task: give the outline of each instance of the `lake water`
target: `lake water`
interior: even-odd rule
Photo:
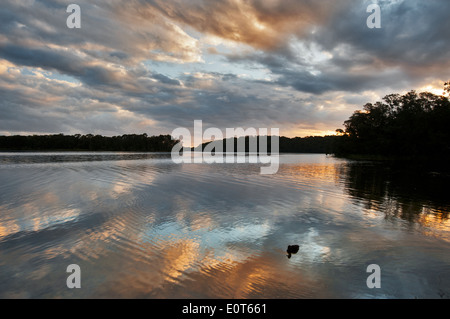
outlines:
[[[0,298],[338,298],[450,298],[450,213],[449,177],[440,173],[411,171],[382,164],[344,160],[322,155],[281,155],[279,172],[274,175],[260,175],[261,164],[174,164],[167,154],[96,153],[0,153]],[[67,267],[72,263],[81,267],[81,289],[67,289]],[[367,266],[377,263],[381,270],[381,288],[368,289],[366,282],[368,277]],[[299,251],[288,259],[286,249],[293,244],[299,245]]]

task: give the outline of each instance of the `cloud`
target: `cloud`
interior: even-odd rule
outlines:
[[[218,37],[246,44],[259,49],[275,50],[285,45],[290,39],[290,35],[301,36],[310,31],[311,28],[318,24],[322,24],[333,15],[335,6],[332,0],[319,1],[305,0],[300,1],[290,0],[272,0],[268,1],[254,0],[249,1],[239,0],[219,0],[215,1],[199,0],[187,1],[177,0],[173,1],[153,0],[132,1],[136,5],[146,9],[138,12],[140,16],[146,17],[157,12],[172,20],[176,21],[205,34],[211,34]],[[350,3],[344,0],[339,3]]]
[[[82,9],[81,18],[81,29],[70,29],[65,26],[68,15],[65,10],[67,5],[65,1],[48,0],[38,1],[6,1],[2,4],[2,16],[6,16],[2,22],[0,29],[7,37],[8,41],[28,47],[47,45],[71,48],[88,55],[96,56],[108,61],[113,61],[117,59],[131,63],[139,60],[152,59],[179,63],[200,61],[200,52],[196,39],[191,37],[176,25],[158,15],[151,20],[144,20],[133,14],[133,8],[129,7],[129,10],[123,10],[124,1],[98,1],[94,4],[89,1],[82,0],[77,2]]]
[[[319,134],[340,127],[356,108],[390,93],[424,87],[434,88],[450,78],[450,23],[446,16],[450,9],[450,2],[443,0],[378,1],[382,10],[382,29],[369,29],[366,25],[368,1],[334,0],[315,1],[311,0],[201,0],[183,1],[179,0],[77,1],[81,8],[81,29],[67,29],[66,24],[68,2],[63,0],[20,1],[4,0],[0,12],[0,82],[1,102],[0,133],[33,132],[120,134],[147,132],[151,134],[170,133],[176,126],[192,127],[194,120],[203,120],[205,125],[220,127],[280,127],[282,134]]]

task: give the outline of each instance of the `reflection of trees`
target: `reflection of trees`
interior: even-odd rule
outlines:
[[[450,199],[446,195],[446,190],[450,181],[450,177],[440,174],[436,174],[411,168],[403,168],[393,165],[370,163],[350,163],[342,173],[345,185],[346,192],[354,198],[362,200],[367,209],[373,209],[385,213],[386,218],[400,218],[407,221],[423,223],[431,217],[439,221],[444,221],[449,218],[450,206]]]

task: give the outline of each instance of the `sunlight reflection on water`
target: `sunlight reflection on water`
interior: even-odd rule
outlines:
[[[412,179],[392,172],[382,165],[365,162],[355,162],[318,155],[282,155],[279,172],[275,175],[260,175],[259,164],[174,164],[168,154],[122,153],[7,153],[0,156],[0,298],[87,298],[91,297],[150,298],[450,298],[449,258],[450,226],[448,216],[450,209],[447,197],[428,188],[447,184],[446,179],[432,177]],[[372,290],[366,287],[366,266],[373,263],[379,264],[383,274],[383,288]],[[81,265],[83,289],[69,290],[65,285],[67,264]],[[299,244],[299,251],[288,260],[285,249],[291,244]]]

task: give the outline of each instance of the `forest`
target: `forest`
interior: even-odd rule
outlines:
[[[178,141],[172,139],[171,135],[148,136],[145,133],[140,135],[133,134],[109,137],[89,134],[85,135],[75,134],[77,135],[66,135],[62,134],[50,135],[16,136],[0,136],[0,150],[7,151],[123,151],[146,152],[170,152],[174,146]]]
[[[173,139],[170,135],[148,136],[145,133],[141,135],[126,135],[110,137],[89,134],[85,135],[66,135],[62,134],[48,135],[18,136],[0,136],[0,150],[3,151],[122,151],[145,152],[170,152],[179,141]],[[280,152],[293,153],[331,153],[333,149],[333,145],[338,137],[329,135],[328,137],[308,137],[302,138],[298,137],[292,138],[280,137]],[[248,151],[249,140],[257,137],[247,137],[239,138],[240,139],[245,139],[246,149]],[[238,144],[238,138],[235,137],[234,145],[236,150]],[[268,149],[270,152],[270,137],[268,140]],[[210,142],[202,144],[202,148],[209,144]],[[222,140],[224,147],[224,151],[226,140]],[[199,145],[195,150],[201,150]]]
[[[281,136],[279,139],[279,153],[305,153],[328,154],[333,153],[337,140],[342,137],[334,136],[319,136],[297,137],[292,138]],[[234,146],[234,152],[238,152],[238,145],[245,145],[245,151],[248,152],[252,150],[251,143],[254,143],[257,151],[260,151],[259,147],[261,139],[266,139],[267,145],[267,152],[271,153],[271,137],[263,136],[244,136],[246,137],[232,138],[231,139]],[[192,149],[196,151],[202,151],[209,144],[214,143],[217,147],[212,150],[215,151],[220,149],[224,152],[227,151],[227,142],[231,138],[223,140],[204,143]],[[218,143],[222,143],[221,147]]]
[[[346,157],[356,155],[376,156],[394,159],[437,159],[446,160],[450,159],[450,101],[448,96],[450,92],[450,82],[446,82],[444,88],[444,92],[441,96],[426,92],[418,93],[414,90],[403,95],[397,94],[390,94],[374,104],[370,103],[366,104],[362,110],[355,111],[351,117],[344,124],[345,130],[340,129],[335,130],[340,137],[334,145],[333,154]]]

